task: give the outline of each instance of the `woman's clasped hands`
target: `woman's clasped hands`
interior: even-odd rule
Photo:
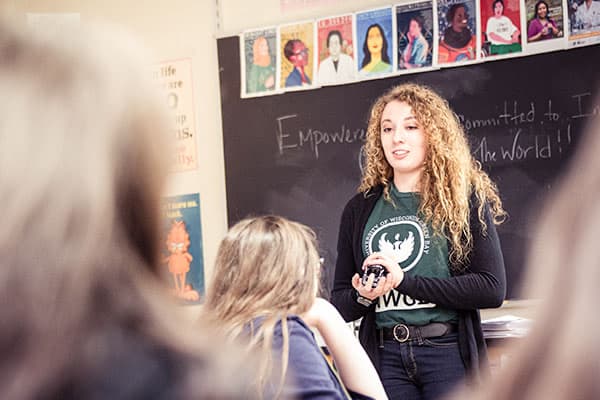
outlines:
[[[380,296],[389,292],[400,284],[404,277],[404,272],[398,264],[389,256],[381,252],[374,252],[365,259],[362,266],[363,271],[366,271],[368,266],[379,265],[384,267],[387,272],[387,275],[381,277],[375,286],[373,284],[376,278],[374,274],[370,274],[363,284],[360,274],[355,274],[352,279],[352,284],[359,294],[363,297],[373,300]]]

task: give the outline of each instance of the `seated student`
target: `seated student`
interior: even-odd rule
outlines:
[[[160,281],[159,258],[160,196],[166,177],[165,139],[167,135],[163,107],[143,78],[149,64],[138,64],[143,58],[130,39],[112,31],[88,31],[85,27],[60,35],[30,33],[25,26],[0,19],[0,206],[3,212],[0,234],[0,321],[0,399],[146,399],[243,398],[253,380],[250,369],[234,350],[218,345],[218,338],[190,324],[168,296],[166,286]],[[233,368],[237,380],[228,379]]]
[[[581,142],[577,153],[543,212],[528,259],[528,269],[525,284],[525,298],[539,299],[543,301],[536,311],[532,330],[521,343],[516,344],[507,363],[491,381],[472,392],[455,393],[451,398],[458,400],[512,400],[545,399],[561,400],[576,399],[600,399],[600,322],[597,317],[597,308],[600,303],[600,258],[597,252],[600,221],[600,162],[598,156],[600,149],[600,119],[596,117],[593,125]]]
[[[387,399],[384,389],[370,360],[340,315],[330,303],[317,297],[320,267],[314,233],[306,226],[275,216],[265,216],[242,220],[232,227],[221,243],[218,252],[213,277],[204,309],[206,315],[221,323],[226,336],[246,342],[249,348],[259,350],[262,360],[256,367],[261,377],[274,375],[274,382],[279,374],[279,384],[264,383],[259,394],[269,398],[287,395],[293,398],[312,399],[347,399],[346,387],[357,398]],[[339,371],[339,377],[330,367],[320,350],[309,326],[316,328],[324,339]]]

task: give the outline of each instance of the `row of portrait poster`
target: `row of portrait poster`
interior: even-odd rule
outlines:
[[[351,82],[499,59],[600,43],[600,0],[423,0],[386,7],[296,23],[245,31],[240,36],[241,80],[241,97],[253,97]]]

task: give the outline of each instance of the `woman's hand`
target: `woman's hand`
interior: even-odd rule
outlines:
[[[396,262],[388,256],[380,252],[375,252],[365,259],[362,266],[363,272],[369,265],[382,265],[388,272],[386,276],[381,278],[375,288],[373,288],[374,276],[372,273],[368,278],[366,284],[363,285],[361,281],[361,276],[355,274],[352,279],[352,285],[358,292],[362,296],[372,300],[382,295],[387,293],[400,284],[404,277],[404,272]]]

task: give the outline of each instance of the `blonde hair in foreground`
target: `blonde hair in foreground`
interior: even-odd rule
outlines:
[[[511,349],[513,355],[492,381],[484,385],[486,390],[478,390],[473,393],[461,393],[454,396],[458,400],[516,400],[539,399],[567,400],[574,399],[600,399],[600,322],[597,309],[600,302],[600,258],[598,252],[598,237],[600,230],[600,162],[598,156],[600,149],[600,118],[596,115],[585,136],[578,145],[577,152],[565,175],[556,187],[555,194],[546,206],[536,232],[528,261],[524,298],[542,299],[535,314],[533,328],[526,338]],[[600,104],[597,97],[596,108]]]
[[[0,397],[4,399],[55,398],[70,393],[92,398],[99,392],[86,393],[109,370],[118,372],[122,365],[109,363],[122,349],[126,358],[129,349],[115,348],[115,338],[135,338],[134,342],[182,361],[173,372],[173,396],[193,393],[211,398],[218,393],[222,399],[234,394],[239,386],[227,381],[226,358],[220,345],[213,351],[214,339],[203,341],[204,333],[192,329],[171,302],[158,278],[160,197],[166,174],[166,138],[168,131],[163,105],[144,76],[150,64],[142,64],[146,57],[128,36],[105,29],[90,30],[85,27],[54,36],[47,32],[37,34],[0,17],[0,207],[3,211],[3,225],[0,231],[0,293],[2,298],[0,340]],[[114,385],[134,383],[121,381],[102,388],[123,394]]]
[[[222,241],[218,250],[213,276],[205,306],[206,312],[221,325],[229,337],[248,341],[248,348],[259,352],[261,360],[259,374],[261,381],[259,386],[263,389],[266,382],[272,374],[274,364],[281,367],[279,391],[283,384],[287,368],[289,341],[286,325],[286,317],[290,315],[299,315],[307,312],[314,302],[318,291],[320,264],[314,231],[304,225],[276,216],[263,216],[242,220],[233,226]],[[282,360],[272,360],[272,345],[274,329],[278,322],[282,323],[283,341]],[[258,324],[253,324],[257,318],[261,318]]]
[[[406,102],[412,109],[413,114],[427,138],[427,153],[420,188],[421,201],[419,210],[427,221],[432,224],[434,231],[447,237],[451,245],[450,259],[453,266],[463,264],[467,259],[472,247],[472,237],[469,224],[469,201],[473,192],[479,203],[478,216],[485,233],[484,204],[489,204],[493,221],[497,224],[501,223],[506,215],[496,186],[482,169],[480,163],[473,158],[465,135],[455,114],[444,99],[427,87],[415,84],[402,84],[391,89],[376,100],[371,109],[364,149],[366,162],[359,190],[365,193],[379,185],[383,186],[385,199],[390,200],[390,187],[393,183],[393,170],[385,158],[381,140],[381,118],[385,106],[392,101]]]

